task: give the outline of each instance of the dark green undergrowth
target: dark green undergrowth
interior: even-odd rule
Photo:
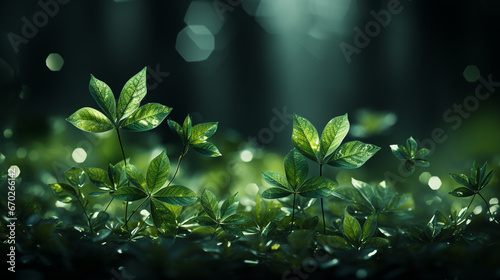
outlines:
[[[219,123],[213,122],[194,124],[189,115],[180,123],[167,118],[172,108],[156,103],[140,104],[146,93],[146,73],[145,68],[127,82],[117,99],[105,83],[92,76],[89,88],[101,111],[88,107],[77,110],[66,120],[81,130],[93,133],[114,131],[123,160],[98,166],[76,166],[66,171],[59,182],[50,184],[46,188],[55,194],[49,198],[29,194],[30,186],[23,183],[22,199],[16,203],[17,222],[15,247],[18,253],[16,271],[18,279],[52,279],[56,277],[68,277],[86,279],[259,279],[500,279],[500,229],[497,216],[497,206],[491,205],[484,191],[495,176],[486,163],[479,165],[474,161],[469,174],[449,173],[456,184],[448,199],[467,200],[466,207],[451,207],[448,203],[439,208],[423,209],[424,215],[414,215],[421,196],[417,193],[399,193],[392,180],[377,182],[350,176],[350,184],[340,184],[324,170],[331,169],[348,171],[360,168],[382,148],[356,140],[344,141],[350,128],[347,114],[332,118],[320,133],[305,117],[294,115],[291,141],[293,148],[283,159],[283,168],[279,170],[262,170],[261,190],[240,206],[240,191],[228,193],[199,186],[185,186],[178,176],[181,164],[193,151],[204,157],[215,158],[223,155],[210,139],[216,132]],[[135,155],[129,154],[119,132],[144,132],[156,128],[166,119],[170,129],[179,141],[179,156],[172,162],[165,149],[155,154],[143,170],[135,165]],[[391,151],[410,175],[418,168],[432,169],[428,149],[420,147],[410,136],[404,145],[390,145]],[[7,245],[9,219],[5,215],[1,217],[3,246]],[[4,198],[1,213],[7,213],[9,206]],[[4,174],[1,183],[7,185],[10,175]],[[476,198],[481,202],[481,206],[472,207]],[[21,183],[20,177],[11,179]]]

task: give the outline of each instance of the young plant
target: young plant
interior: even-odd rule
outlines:
[[[270,171],[264,172],[262,174],[264,180],[273,187],[263,192],[262,197],[269,199],[282,198],[293,194],[292,218],[291,222],[293,231],[295,208],[295,200],[297,194],[307,198],[322,198],[331,195],[337,183],[327,178],[321,177],[314,177],[307,180],[306,181],[309,169],[305,157],[295,148],[288,153],[284,160],[285,175],[275,172]]]
[[[498,224],[499,222],[495,219],[490,210],[489,204],[485,198],[481,195],[480,191],[483,190],[490,181],[493,175],[493,169],[486,175],[487,162],[481,167],[478,166],[474,160],[470,173],[470,176],[463,174],[450,173],[450,176],[458,183],[463,186],[455,189],[448,194],[458,197],[468,197],[472,196],[472,199],[467,207],[467,211],[478,194],[484,202],[492,220]]]
[[[91,94],[103,112],[89,107],[85,107],[78,110],[69,117],[66,120],[81,130],[94,133],[100,133],[115,129],[117,134],[124,162],[126,159],[120,134],[120,129],[136,132],[151,130],[159,125],[167,116],[171,112],[172,108],[156,103],[149,103],[139,107],[140,103],[147,93],[146,80],[146,76],[147,66],[138,73],[128,80],[121,91],[118,101],[117,102],[112,91],[107,84],[91,75],[89,89]]]
[[[203,123],[192,126],[192,121],[190,115],[188,114],[184,121],[182,126],[178,123],[172,120],[167,120],[168,124],[171,129],[182,142],[184,146],[183,151],[186,151],[191,147],[196,151],[201,154],[208,157],[218,157],[222,155],[217,148],[213,143],[207,141],[207,139],[213,135],[216,131],[218,126],[218,122],[213,122]]]
[[[308,120],[295,114],[293,122],[292,142],[295,147],[303,155],[319,164],[319,176],[322,176],[322,168],[324,164],[346,169],[352,169],[360,167],[378,151],[380,147],[358,141],[351,141],[341,145],[349,130],[350,126],[347,114],[333,118],[326,125],[322,132],[321,137],[319,137],[317,130]],[[326,227],[323,203],[323,198],[321,198],[321,206],[324,230],[326,234]]]
[[[349,214],[362,217],[367,217],[373,215],[386,215],[402,219],[407,219],[413,217],[407,209],[401,209],[401,207],[410,200],[411,196],[406,194],[402,195],[395,192],[392,188],[388,187],[384,180],[374,187],[373,187],[366,183],[352,178],[352,184],[355,188],[349,187],[341,187],[336,189],[334,195],[335,196],[349,203],[346,210]]]
[[[405,167],[411,174],[416,170],[415,165],[423,167],[427,167],[431,165],[425,158],[431,151],[425,148],[418,149],[416,141],[411,137],[406,140],[406,146],[394,144],[395,145],[390,145],[391,150],[394,156],[399,159],[405,161]]]
[[[201,197],[201,202],[205,215],[199,216],[196,221],[202,226],[209,226],[214,228],[214,235],[219,227],[226,233],[240,237],[243,235],[240,225],[250,221],[250,218],[244,215],[236,213],[239,203],[238,192],[228,198],[224,201],[219,210],[219,204],[217,198],[214,193],[207,189],[205,189]]]
[[[362,227],[356,218],[355,218],[346,212],[343,222],[340,228],[343,236],[321,236],[320,239],[323,243],[336,249],[356,249],[358,250],[366,248],[373,248],[377,249],[387,247],[389,244],[389,240],[381,237],[374,237],[377,230],[378,216],[372,215],[367,218]]]
[[[105,212],[99,212],[95,218],[90,218],[94,215],[88,215],[86,209],[89,202],[85,195],[81,192],[81,188],[85,185],[86,179],[86,175],[82,169],[74,167],[65,172],[65,176],[67,183],[61,183],[49,184],[49,186],[55,195],[57,200],[64,203],[68,203],[76,201],[82,210],[87,222],[88,227],[91,235],[95,234],[94,233],[94,229],[99,227],[106,223],[109,218],[109,214]]]

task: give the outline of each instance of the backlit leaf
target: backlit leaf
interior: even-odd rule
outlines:
[[[50,184],[49,187],[51,188],[57,199],[59,201],[66,203],[76,200],[78,196],[77,193],[73,187],[67,184],[63,183],[57,183],[55,184]]]
[[[467,197],[471,196],[475,194],[474,191],[473,191],[468,188],[464,187],[460,187],[455,189],[452,191],[448,193],[456,197]]]
[[[343,140],[346,136],[349,130],[350,126],[348,119],[347,114],[340,116],[336,117],[330,120],[325,127],[321,135],[321,141],[320,145],[321,159],[322,162],[336,150],[340,145]]]
[[[346,238],[352,243],[358,245],[360,242],[362,236],[362,230],[360,225],[358,221],[353,217],[347,213],[346,212],[343,223],[343,228]]]
[[[77,187],[81,187],[85,184],[86,180],[86,176],[84,170],[80,168],[73,167],[64,173],[66,178],[71,185]]]
[[[121,128],[132,131],[147,131],[156,128],[167,116],[171,112],[172,108],[156,103],[148,103],[138,109],[122,122]]]
[[[271,171],[266,171],[268,172],[262,172],[262,176],[265,181],[272,186],[279,187],[290,191],[288,182],[285,176],[279,173]]]
[[[91,75],[91,77],[89,85],[89,89],[91,94],[94,98],[97,103],[107,117],[111,122],[114,122],[116,118],[116,101],[114,95],[112,91],[107,84]]]
[[[147,183],[150,193],[154,193],[156,190],[160,189],[167,180],[170,170],[170,162],[164,150],[151,161],[148,168],[146,176]]]
[[[295,114],[294,117],[293,124],[292,141],[297,150],[310,159],[319,163],[320,162],[319,155],[319,146],[320,146],[318,133],[315,127],[306,119]]]
[[[311,198],[322,198],[327,197],[333,194],[334,190],[337,185],[337,183],[327,178],[323,177],[313,177],[308,180],[297,190],[300,195],[304,197]]]
[[[192,148],[197,152],[204,156],[209,157],[217,157],[222,156],[217,147],[213,144],[209,142],[201,142],[203,143],[199,143],[191,145]]]
[[[201,204],[208,216],[214,220],[217,220],[219,216],[218,213],[218,200],[215,194],[209,190],[205,189],[201,197]]]
[[[295,190],[302,185],[305,181],[307,177],[309,168],[306,160],[302,154],[296,149],[292,149],[287,155],[284,160],[284,166],[287,179],[291,186]]]
[[[210,122],[208,123],[204,123],[198,124],[192,127],[191,138],[190,136],[189,141],[191,144],[195,144],[204,142],[216,132],[218,126],[218,122]]]
[[[236,213],[239,203],[238,192],[236,193],[225,200],[222,205],[220,211],[221,209],[221,219],[225,219],[227,217],[232,215]]]
[[[66,120],[71,123],[76,127],[80,129],[88,132],[99,133],[108,131],[114,128],[114,126],[108,118],[104,114],[97,110],[89,107],[85,107],[80,109],[74,113],[69,117]]]
[[[262,193],[262,197],[268,199],[273,199],[285,197],[290,195],[293,193],[289,190],[288,190],[281,188],[269,188]]]
[[[378,151],[380,150],[380,147],[370,144],[366,144],[359,141],[352,141],[343,144],[338,148],[330,159],[328,164],[335,167],[339,167],[349,169],[357,168],[361,166],[369,159]]]
[[[166,188],[161,189],[153,194],[153,198],[157,199],[166,203],[179,206],[184,206],[196,202],[198,198],[195,192],[188,188],[183,186],[177,185],[173,185]]]
[[[119,121],[130,116],[133,112],[139,108],[140,103],[145,96],[147,92],[146,81],[146,75],[147,67],[144,67],[141,71],[128,80],[124,86],[120,94],[117,105],[117,120]]]
[[[134,201],[142,199],[148,196],[148,194],[142,189],[133,185],[124,185],[114,192],[111,192],[110,195],[114,197],[116,199],[124,201]]]

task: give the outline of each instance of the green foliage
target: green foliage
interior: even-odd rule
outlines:
[[[200,154],[204,156],[211,157],[218,157],[222,155],[219,151],[217,147],[212,143],[206,140],[213,135],[216,131],[218,126],[218,122],[203,123],[192,126],[192,120],[189,114],[185,119],[182,126],[178,123],[170,119],[167,121],[170,128],[182,142],[185,147],[191,147]]]
[[[366,183],[352,178],[352,183],[353,187],[340,187],[335,190],[335,196],[349,203],[349,204],[345,210],[352,215],[363,217],[367,217],[373,215],[385,215],[400,219],[408,219],[412,217],[408,209],[404,209],[401,207],[410,200],[411,196],[409,195],[401,195],[395,192],[392,188],[388,187],[384,181],[373,187]]]
[[[292,139],[292,142],[296,149],[305,156],[321,165],[326,164],[342,168],[351,169],[360,167],[381,148],[371,144],[366,144],[359,141],[353,141],[341,144],[349,130],[350,126],[346,113],[345,115],[333,118],[326,125],[320,137],[315,127],[306,119],[298,115],[294,115]]]
[[[242,237],[243,233],[240,226],[241,225],[251,220],[250,218],[242,214],[237,213],[237,210],[239,203],[238,193],[236,193],[225,200],[219,210],[219,204],[216,196],[209,189],[205,189],[201,197],[201,204],[206,215],[199,216],[196,221],[202,226],[209,226],[214,228],[214,231],[220,227],[225,232],[232,235]]]
[[[415,165],[423,167],[427,167],[431,165],[425,158],[430,152],[430,150],[425,148],[418,149],[417,143],[412,136],[406,140],[406,146],[394,144],[395,145],[390,145],[391,150],[395,157],[401,160],[405,160],[405,167],[411,174],[416,170]]]
[[[468,197],[473,196],[467,208],[468,209],[474,200],[474,199],[478,194],[484,202],[487,208],[490,213],[491,219],[498,224],[499,222],[495,219],[493,215],[490,211],[490,206],[486,199],[481,195],[480,191],[483,190],[490,181],[493,175],[493,170],[486,174],[487,163],[486,161],[482,167],[478,166],[474,160],[472,167],[470,171],[470,176],[463,174],[450,173],[450,176],[458,183],[463,186],[455,189],[448,194],[458,197]]]
[[[120,128],[131,131],[145,131],[150,130],[158,126],[167,116],[171,112],[172,108],[156,103],[150,103],[143,106],[139,107],[141,101],[145,96],[147,92],[146,85],[146,71],[146,67],[127,81],[121,92],[117,103],[113,93],[109,86],[104,82],[91,75],[89,89],[96,102],[103,112],[102,113],[95,109],[87,107],[80,109],[70,116],[67,120],[79,129],[89,132],[98,133]]]

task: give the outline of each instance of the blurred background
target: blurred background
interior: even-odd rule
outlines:
[[[492,0],[471,1],[251,0],[208,0],[186,1],[118,0],[83,1],[79,0],[47,0],[33,1],[5,0],[0,2],[0,89],[1,93],[0,146],[1,173],[15,165],[22,180],[17,190],[26,198],[42,201],[54,201],[47,184],[63,180],[63,172],[73,166],[105,167],[122,159],[115,132],[93,135],[80,131],[63,120],[82,107],[98,107],[87,89],[91,74],[107,83],[117,97],[126,81],[144,67],[148,66],[148,94],[142,103],[157,102],[174,108],[169,118],[181,123],[189,112],[195,122],[219,121],[219,129],[212,139],[224,156],[209,160],[190,152],[181,168],[178,181],[198,191],[208,188],[227,198],[229,191],[241,191],[243,197],[251,197],[266,188],[259,173],[267,170],[282,171],[282,158],[291,149],[292,113],[296,113],[310,120],[320,131],[331,118],[347,113],[352,126],[347,140],[357,139],[383,148],[361,169],[345,171],[325,167],[325,174],[343,185],[349,184],[351,177],[368,182],[378,182],[394,175],[399,178],[391,185],[399,191],[414,193],[416,204],[435,209],[453,202],[447,193],[456,186],[448,176],[449,172],[466,173],[474,161],[489,162],[489,169],[500,169],[500,113],[498,109],[500,86],[500,39],[500,2]],[[152,131],[141,133],[123,133],[125,152],[132,162],[145,172],[149,161],[165,148],[174,166],[181,147],[165,122]],[[403,144],[410,135],[432,151],[429,168],[420,168],[412,175],[407,174],[390,151],[389,144]],[[486,190],[488,198],[494,199],[499,190],[497,174]],[[317,171],[311,163],[311,175],[317,175]]]

